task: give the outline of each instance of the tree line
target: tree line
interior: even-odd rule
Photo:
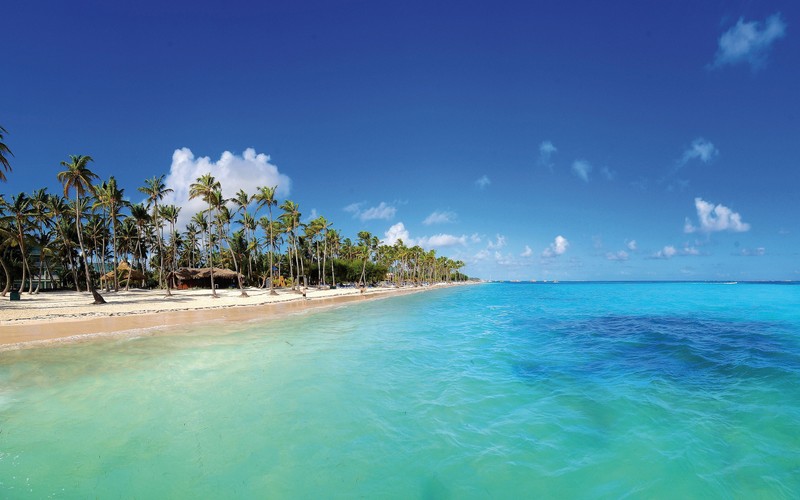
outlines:
[[[161,202],[172,191],[164,184],[165,175],[154,176],[136,188],[144,200],[133,204],[113,176],[103,181],[91,170],[92,156],[74,155],[62,163],[57,178],[64,190],[53,194],[44,189],[0,198],[0,263],[4,297],[17,281],[21,290],[35,295],[41,289],[44,275],[51,276],[50,287],[90,291],[96,304],[105,302],[98,289],[101,276],[113,270],[111,279],[105,279],[105,291],[130,289],[132,272],[137,271],[145,275],[146,286],[162,288],[171,296],[171,276],[180,268],[209,268],[212,294],[216,296],[214,272],[219,268],[234,270],[242,297],[247,295],[246,287],[269,288],[274,295],[276,286],[325,285],[336,287],[337,283],[352,283],[361,286],[387,281],[400,285],[467,280],[460,270],[465,264],[400,241],[387,246],[368,231],[359,231],[355,240],[345,237],[322,215],[302,223],[299,205],[290,199],[278,200],[275,186],[260,186],[252,193],[241,190],[231,198],[223,198],[221,182],[209,173],[200,176],[190,185],[190,199],[201,199],[206,206],[182,228],[176,227],[182,207]],[[0,180],[5,181],[13,154],[4,141],[6,130],[0,126]]]

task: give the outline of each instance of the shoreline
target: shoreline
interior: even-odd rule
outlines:
[[[23,295],[23,300],[5,304],[0,310],[0,352],[68,344],[121,335],[213,322],[231,323],[274,319],[301,312],[322,310],[331,307],[458,286],[461,282],[418,287],[367,288],[363,294],[356,288],[339,288],[332,290],[307,289],[306,298],[299,292],[280,290],[277,296],[269,295],[269,291],[256,288],[246,289],[250,297],[241,297],[238,289],[217,290],[221,298],[212,298],[209,290],[187,290],[173,291],[173,297],[166,297],[163,290],[136,290],[105,293],[107,304],[94,306],[88,293],[71,291],[45,292],[35,296]]]

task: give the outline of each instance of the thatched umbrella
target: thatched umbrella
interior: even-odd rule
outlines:
[[[119,280],[126,279],[140,282],[144,282],[146,280],[146,276],[140,271],[131,268],[129,264],[125,261],[122,261],[118,266],[116,270],[117,274]],[[112,270],[100,277],[101,282],[114,279],[114,271]]]

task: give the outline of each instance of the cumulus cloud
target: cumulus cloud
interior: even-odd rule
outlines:
[[[569,246],[569,242],[564,236],[558,235],[554,240],[542,253],[542,257],[549,258],[558,256],[564,254],[567,250]]]
[[[172,204],[182,207],[178,221],[178,227],[183,227],[193,215],[207,208],[205,202],[198,198],[189,200],[190,186],[200,177],[205,174],[211,174],[220,184],[223,196],[230,199],[241,189],[253,195],[257,187],[276,186],[276,197],[283,198],[289,195],[291,184],[290,178],[280,172],[276,166],[270,162],[270,157],[251,148],[246,149],[241,156],[225,151],[216,162],[207,157],[196,158],[188,147],[174,150],[169,173],[164,180],[166,187],[173,190],[164,197],[163,204]]]
[[[383,244],[388,245],[394,245],[398,240],[402,240],[404,244],[414,246],[410,243],[411,241],[410,234],[402,222],[398,222],[390,227],[384,234]]]
[[[716,69],[728,65],[749,64],[753,71],[757,71],[765,65],[768,53],[774,42],[785,36],[786,32],[786,24],[778,12],[768,17],[764,22],[756,21],[745,21],[741,17],[736,24],[720,36],[718,43],[718,49],[710,69]]]
[[[575,160],[572,165],[572,170],[575,175],[585,182],[589,182],[589,175],[593,168],[589,162],[585,160]]]
[[[343,210],[352,214],[354,218],[358,218],[362,221],[375,220],[388,220],[394,217],[397,211],[396,207],[389,205],[383,201],[377,206],[362,209],[364,202],[359,202],[357,203],[353,203],[343,208]]]
[[[747,232],[750,228],[750,224],[743,222],[740,214],[732,211],[731,209],[720,204],[716,205],[705,201],[698,197],[694,199],[699,223],[699,227],[694,225],[687,217],[684,226],[684,232],[688,233],[701,232],[707,232],[705,233],[724,231],[739,232]]]
[[[431,236],[424,236],[418,239],[412,238],[409,232],[401,221],[390,227],[384,234],[383,244],[388,245],[394,245],[398,240],[402,240],[406,246],[414,246],[418,245],[424,248],[453,246],[456,245],[466,245],[468,238],[466,235],[456,236],[442,233]]]
[[[417,244],[424,248],[429,247],[441,247],[459,245],[465,245],[467,240],[466,235],[456,236],[448,234],[438,234],[428,237],[423,237],[418,240]]]
[[[503,248],[506,244],[506,239],[504,236],[497,234],[494,242],[490,241],[487,246],[488,249],[499,249]]]
[[[637,244],[636,240],[629,240],[631,241],[627,241],[626,246],[629,250],[634,251],[638,250],[637,249]]]
[[[524,250],[520,255],[520,257],[527,258],[527,257],[531,257],[533,254],[533,250],[527,245],[526,244]]]
[[[455,222],[457,218],[456,212],[448,211],[435,211],[429,215],[423,222],[424,225],[429,225]]]
[[[557,152],[557,148],[554,146],[552,142],[546,140],[542,142],[539,146],[539,155],[538,164],[548,168],[552,171],[554,165],[552,159],[553,154]]]
[[[629,254],[623,250],[615,252],[607,252],[606,255],[607,260],[614,261],[625,261],[629,259]]]
[[[491,184],[491,182],[487,175],[484,175],[475,181],[475,185],[480,189],[484,189]]]
[[[481,238],[480,237],[477,233],[473,233],[470,237],[470,241],[474,243],[479,243],[481,242]]]

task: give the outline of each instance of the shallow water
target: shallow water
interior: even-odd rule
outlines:
[[[615,497],[794,497],[800,487],[800,285],[655,284],[495,284],[434,291],[234,327],[215,325],[174,334],[112,339],[44,349],[0,353],[0,498],[129,497],[412,497],[437,498],[546,496]]]

